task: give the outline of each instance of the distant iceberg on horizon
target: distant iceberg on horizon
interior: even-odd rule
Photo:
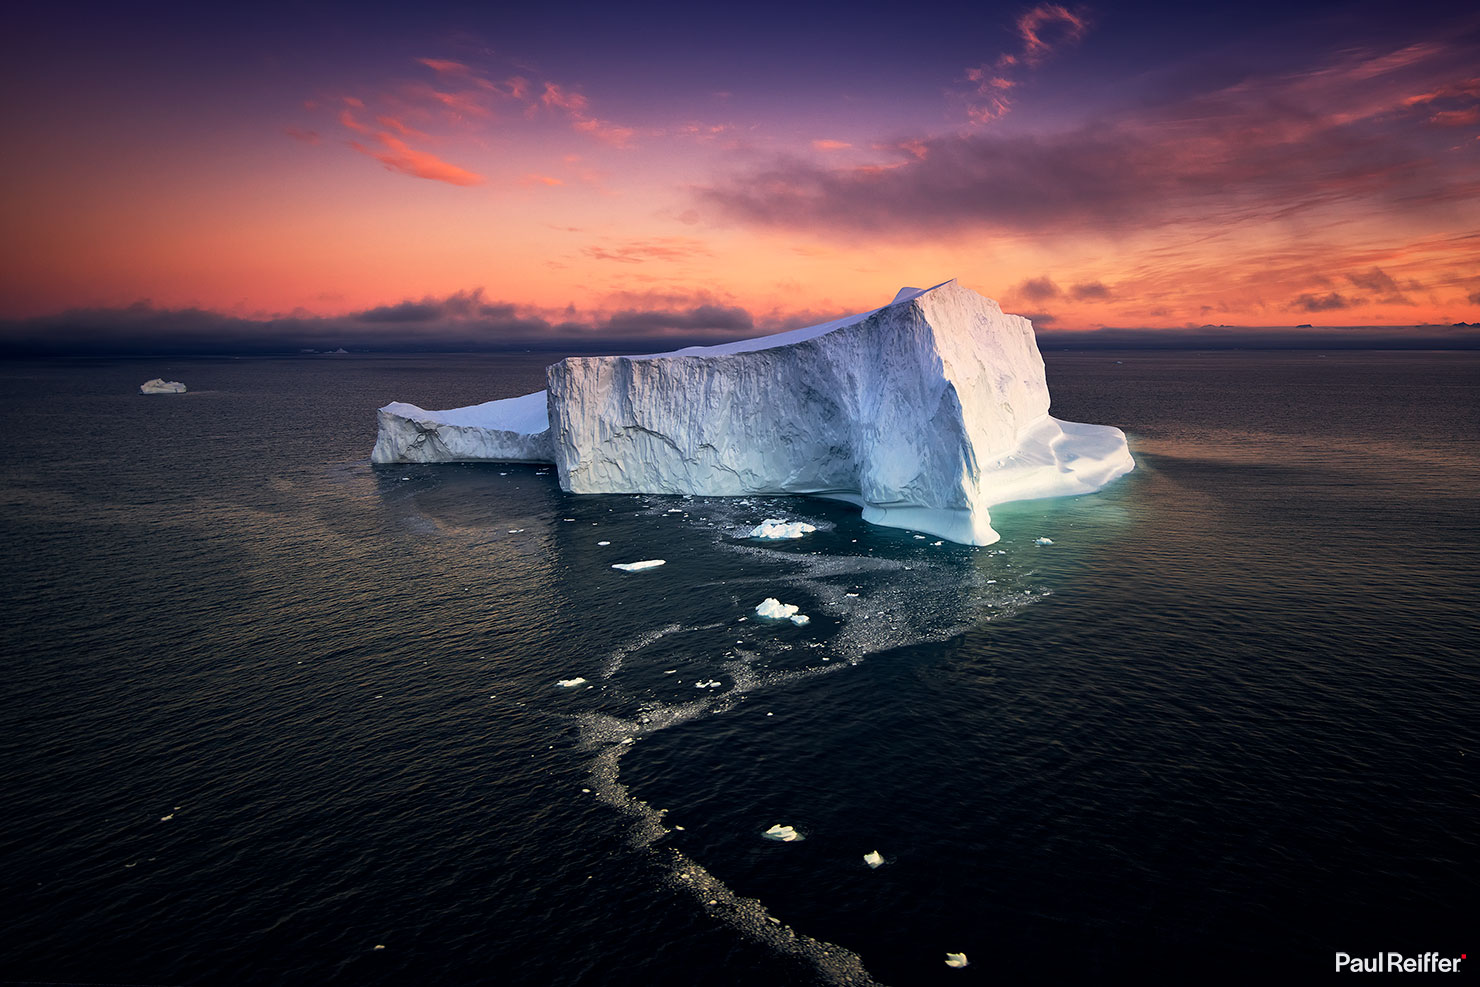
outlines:
[[[814,326],[725,344],[635,356],[569,357],[547,368],[547,391],[439,412],[396,401],[380,409],[372,463],[481,461],[554,463],[562,490],[577,493],[637,493],[718,496],[809,494],[853,502],[870,523],[923,532],[963,544],[990,545],[1000,538],[990,525],[989,508],[1003,502],[1092,493],[1135,467],[1120,429],[1052,419],[1044,366],[1029,319],[1003,313],[996,302],[950,281],[929,289],[904,288],[883,308]]]

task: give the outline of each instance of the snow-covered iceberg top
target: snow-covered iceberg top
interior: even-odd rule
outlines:
[[[173,394],[186,392],[186,387],[183,383],[176,381],[166,381],[161,378],[155,378],[145,382],[140,387],[140,392],[144,394]]]
[[[868,521],[980,546],[996,542],[988,508],[1002,502],[1093,492],[1134,467],[1123,433],[1114,427],[1068,423],[1050,417],[1046,377],[1029,320],[1002,312],[997,303],[951,281],[927,290],[904,288],[888,306],[820,325],[737,342],[638,356],[570,357],[547,368],[548,391],[437,413],[399,402],[382,407],[373,462],[513,461],[554,462],[562,489],[577,493],[641,493],[705,495],[812,494],[854,502]]]

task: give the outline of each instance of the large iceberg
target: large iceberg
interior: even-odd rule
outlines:
[[[548,391],[437,413],[399,402],[382,407],[372,462],[501,461],[552,462],[564,490],[577,493],[645,493],[706,495],[813,494],[860,505],[865,520],[979,546],[998,541],[987,509],[1004,502],[1093,492],[1134,467],[1124,435],[1115,427],[1062,422],[1051,417],[1043,362],[1029,320],[1002,312],[996,302],[950,281],[928,290],[904,288],[888,306],[821,325],[715,346],[691,347],[663,354],[567,358],[547,368]]]

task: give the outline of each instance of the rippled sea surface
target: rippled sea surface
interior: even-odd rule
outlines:
[[[0,691],[0,980],[150,984],[304,983],[565,985],[1059,983],[1134,975],[1186,982],[1329,974],[1335,952],[1475,952],[1480,778],[1480,358],[1474,353],[1048,353],[1055,415],[1125,428],[1139,468],[1098,495],[994,508],[1000,544],[980,550],[866,525],[847,505],[808,499],[566,496],[546,467],[368,465],[376,407],[394,399],[445,408],[539,389],[546,359],[530,356],[0,363],[7,446],[0,492],[4,687]],[[807,520],[819,529],[800,541],[759,543],[743,535],[765,517]],[[799,605],[811,624],[765,622],[753,611],[766,596]],[[155,375],[187,382],[185,396],[139,396],[138,383]],[[666,566],[628,574],[610,565],[658,557]],[[801,841],[762,838],[776,824],[794,826]]]

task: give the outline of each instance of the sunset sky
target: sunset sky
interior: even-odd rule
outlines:
[[[743,336],[880,306],[900,287],[957,279],[1046,328],[1443,324],[1480,320],[1480,16],[1473,4],[1250,3],[1202,11],[1192,4],[981,4],[746,4],[360,5],[35,5],[7,17],[0,172],[0,317],[9,333],[80,322],[118,336],[321,326],[324,337],[358,343],[455,337],[495,345],[548,337]]]

